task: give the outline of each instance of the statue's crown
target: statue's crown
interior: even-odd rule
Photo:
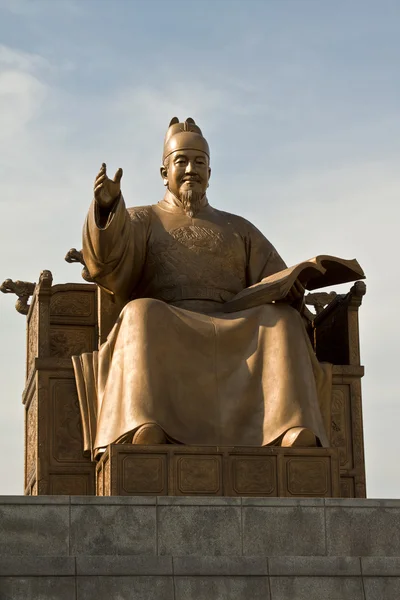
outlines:
[[[210,153],[208,144],[206,140],[203,136],[200,128],[198,127],[193,119],[189,117],[183,122],[179,122],[178,117],[173,117],[170,122],[165,138],[164,142],[163,161],[173,152],[186,149],[197,150],[204,152],[210,158]]]

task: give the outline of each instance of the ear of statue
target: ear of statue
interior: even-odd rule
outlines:
[[[160,173],[163,180],[164,186],[167,186],[168,184],[168,171],[167,169],[163,164],[160,168]]]

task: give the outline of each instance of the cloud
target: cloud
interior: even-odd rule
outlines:
[[[39,117],[48,96],[48,86],[41,77],[40,73],[47,70],[49,66],[48,61],[38,55],[26,53],[0,44],[0,153],[2,166],[7,169],[16,157],[13,150],[21,150],[21,144],[28,152],[29,130],[29,125]]]
[[[48,68],[50,63],[47,59],[37,54],[24,52],[18,49],[13,48],[0,44],[0,64],[1,68],[15,68],[19,70],[32,72],[39,69]]]
[[[23,132],[26,126],[36,117],[42,106],[46,98],[47,91],[45,86],[37,79],[28,73],[25,73],[15,70],[0,71],[0,72],[0,123],[1,139],[3,143],[5,139],[10,138]]]
[[[66,12],[72,15],[78,15],[82,14],[82,5],[76,0],[57,0],[53,1],[43,0],[0,0],[0,8],[20,17],[31,18],[37,17],[44,13],[51,13]]]

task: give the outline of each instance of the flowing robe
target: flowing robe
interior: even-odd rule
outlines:
[[[97,283],[113,293],[124,308],[95,361],[96,369],[92,373],[75,367],[79,396],[88,395],[84,403],[94,403],[96,430],[90,443],[92,450],[126,438],[127,434],[146,423],[158,423],[171,440],[190,445],[239,445],[259,446],[275,443],[291,427],[301,426],[311,428],[323,446],[328,446],[327,430],[331,385],[330,366],[319,364],[313,352],[300,314],[287,304],[269,304],[230,314],[223,314],[221,306],[239,291],[286,266],[270,242],[251,223],[240,217],[212,208],[205,199],[199,212],[192,218],[186,215],[176,198],[167,191],[164,200],[155,205],[127,209],[121,196],[103,227],[96,203],[92,204],[85,224],[83,238],[83,255],[90,274]]]

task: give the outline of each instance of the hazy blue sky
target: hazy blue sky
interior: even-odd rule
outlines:
[[[80,246],[82,224],[91,199],[93,180],[103,160],[113,173],[118,166],[124,167],[123,189],[128,205],[152,204],[162,198],[163,188],[158,172],[164,133],[171,117],[194,117],[210,142],[213,172],[209,193],[210,204],[249,218],[266,234],[289,264],[325,252],[349,258],[357,257],[367,273],[368,292],[360,313],[362,360],[366,367],[363,389],[368,494],[373,497],[400,497],[400,401],[398,372],[400,286],[399,277],[400,171],[400,2],[396,0],[212,0],[146,0],[0,0],[0,192],[1,214],[0,277],[36,281],[42,268],[52,270],[55,282],[80,281],[80,268],[62,261],[67,249]],[[23,409],[20,398],[24,383],[25,318],[15,312],[13,297],[0,295],[0,415],[0,493],[22,493],[23,463]]]

